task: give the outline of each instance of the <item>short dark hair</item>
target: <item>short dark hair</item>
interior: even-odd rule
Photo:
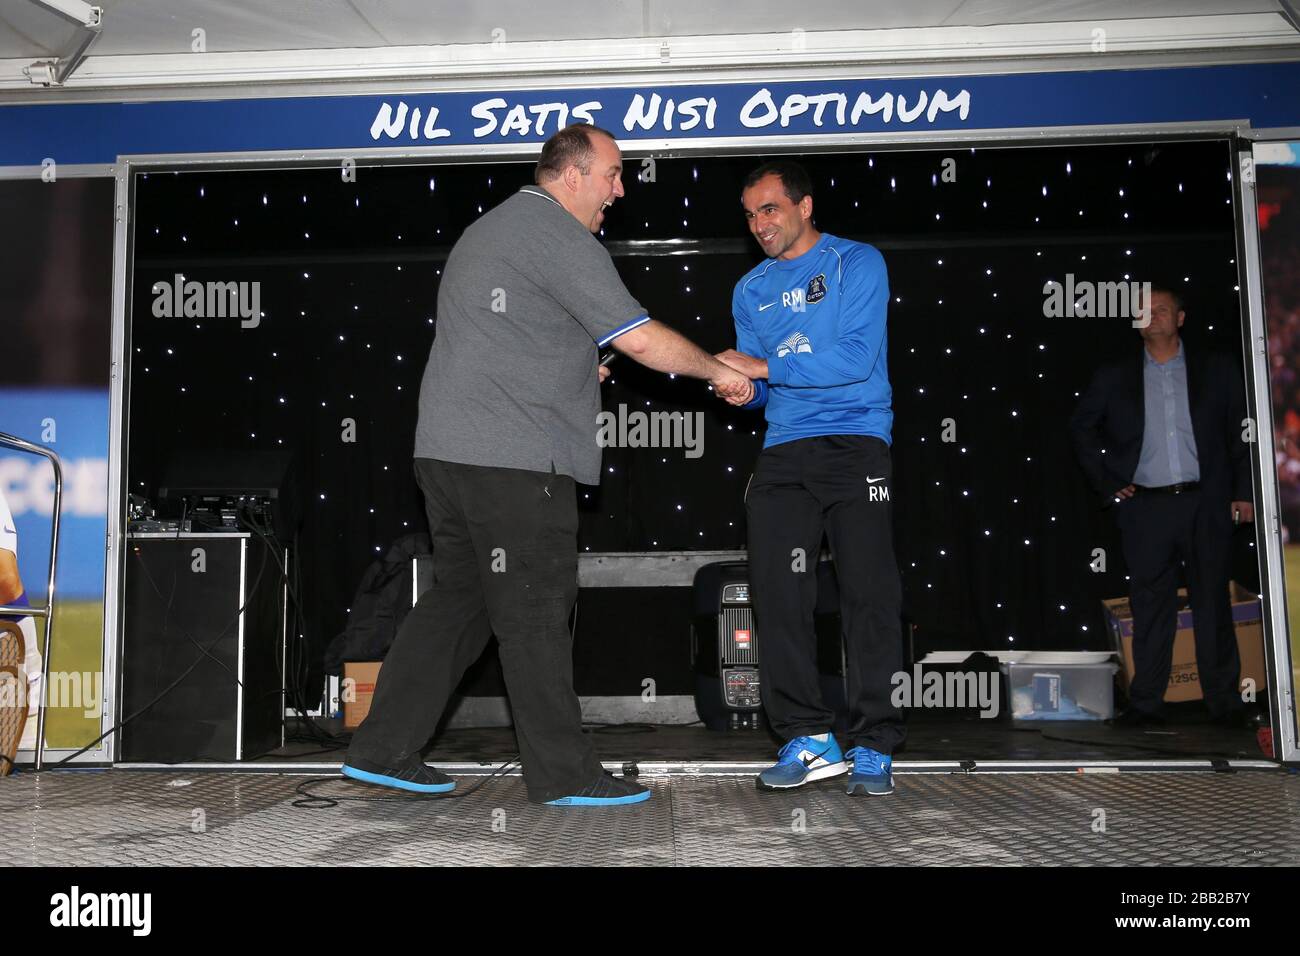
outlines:
[[[752,171],[744,180],[742,191],[751,188],[768,175],[775,175],[780,179],[785,193],[792,203],[798,204],[804,198],[813,194],[811,180],[805,168],[799,163],[788,160],[776,160],[764,163]]]
[[[576,123],[568,125],[551,136],[544,144],[535,171],[535,182],[539,184],[558,178],[569,165],[576,165],[584,175],[589,173],[595,154],[591,134],[602,134],[616,141],[613,133],[592,124]]]
[[[1173,302],[1176,313],[1185,311],[1185,300],[1183,294],[1172,284],[1160,281],[1152,282],[1151,289],[1151,294],[1162,293],[1169,295]]]

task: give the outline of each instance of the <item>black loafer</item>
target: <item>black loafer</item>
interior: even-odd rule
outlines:
[[[385,767],[363,758],[350,756],[346,759],[341,769],[342,775],[359,781],[417,793],[445,793],[454,789],[455,782],[435,769],[425,765],[418,755],[414,755],[395,768]]]
[[[649,799],[652,791],[625,777],[615,777],[607,772],[586,787],[574,794],[548,801],[545,805],[554,806],[613,806],[639,803]]]

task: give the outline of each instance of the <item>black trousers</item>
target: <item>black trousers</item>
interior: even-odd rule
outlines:
[[[760,455],[746,495],[750,574],[761,665],[761,697],[773,729],[785,739],[831,731],[833,713],[821,700],[814,628],[817,562],[824,532],[828,538],[838,578],[847,665],[847,687],[853,743],[890,755],[905,739],[902,711],[891,703],[892,676],[902,670],[901,584],[892,541],[892,466],[887,443],[870,436],[838,435],[798,440],[766,448]]]
[[[530,802],[543,802],[574,793],[600,777],[603,769],[582,726],[581,710],[573,685],[571,636],[567,620],[577,595],[577,514],[574,479],[554,474],[417,459],[414,472],[424,496],[432,540],[434,581],[404,621],[382,665],[370,713],[355,734],[349,752],[389,767],[422,750],[433,734],[450,697],[466,669],[480,656],[492,632],[496,634]]]
[[[1130,598],[1133,615],[1135,674],[1129,690],[1130,706],[1146,713],[1160,712],[1170,677],[1179,603],[1177,592],[1180,561],[1185,566],[1188,596],[1193,616],[1197,664],[1204,700],[1212,714],[1221,715],[1243,706],[1238,686],[1240,662],[1228,590],[1231,534],[1230,501],[1204,497],[1200,489],[1177,495],[1145,494],[1140,491],[1131,499],[1115,506],[1125,560],[1130,574]]]

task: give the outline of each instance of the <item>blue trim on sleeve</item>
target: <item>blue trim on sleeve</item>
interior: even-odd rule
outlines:
[[[651,317],[647,314],[643,314],[625,325],[613,331],[597,342],[597,347],[602,347],[607,344],[615,338],[649,321]]]
[[[753,380],[755,391],[754,398],[748,403],[739,407],[750,409],[754,409],[763,407],[767,404],[768,396],[768,384],[765,380],[759,379]]]

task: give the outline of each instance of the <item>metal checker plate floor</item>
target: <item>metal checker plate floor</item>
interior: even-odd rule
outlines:
[[[785,794],[758,793],[750,776],[642,775],[655,794],[649,802],[632,807],[564,809],[529,805],[520,776],[497,777],[463,799],[407,798],[336,777],[309,784],[318,795],[355,797],[324,810],[294,807],[295,789],[306,776],[274,773],[106,770],[21,773],[0,781],[0,865],[743,865],[1200,865],[1293,866],[1300,863],[1300,775],[1287,772],[1132,772],[1101,774],[895,774],[897,793],[888,797],[848,798],[833,780]],[[1094,832],[1099,810],[1104,811],[1105,832]]]

